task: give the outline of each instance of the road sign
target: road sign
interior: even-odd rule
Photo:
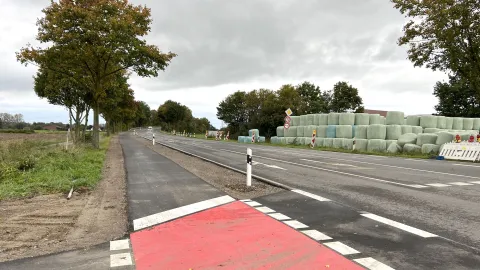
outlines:
[[[314,148],[315,144],[316,134],[316,130],[314,129],[312,133],[312,137],[311,144],[310,143],[311,148]]]
[[[291,119],[291,117],[290,116],[286,116],[284,119],[285,123],[290,123]]]
[[[285,123],[284,126],[285,129],[289,129],[290,125],[289,123]]]
[[[291,116],[293,113],[291,109],[289,108],[284,112],[288,115],[286,116]]]

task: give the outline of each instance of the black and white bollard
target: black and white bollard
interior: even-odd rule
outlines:
[[[152,134],[153,138],[152,140],[152,144],[155,145],[155,136],[156,135]]]
[[[251,186],[251,182],[252,166],[252,151],[249,147],[247,150],[247,176],[246,183],[249,188]]]

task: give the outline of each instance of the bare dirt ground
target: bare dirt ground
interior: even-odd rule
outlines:
[[[182,153],[160,145],[153,146],[151,142],[139,137],[135,137],[141,142],[149,148],[173,161],[192,173],[220,190],[237,199],[250,199],[283,191],[283,189],[252,179],[252,186],[248,188],[245,184],[245,176],[246,175],[232,171],[194,157],[189,156]]]
[[[10,260],[47,254],[91,246],[122,237],[127,233],[127,214],[126,185],[124,165],[122,150],[117,137],[113,137],[110,143],[103,169],[103,178],[93,191],[84,193],[75,192],[71,200],[66,200],[66,194],[56,194],[36,197],[28,199],[9,201],[0,201],[0,262]],[[0,134],[2,139],[9,134]],[[28,136],[37,134],[24,134]]]

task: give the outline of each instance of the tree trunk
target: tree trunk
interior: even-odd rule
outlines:
[[[76,144],[78,144],[80,140],[80,124],[81,119],[80,118],[80,113],[81,113],[77,108],[76,114],[76,118],[74,119],[75,123],[75,127],[74,142]]]
[[[110,128],[111,124],[109,120],[108,122],[106,119],[106,125],[105,129],[106,127],[107,136],[110,136],[111,134],[111,129],[110,131],[111,126]]]
[[[93,128],[92,141],[93,147],[99,149],[99,105],[97,104],[95,104],[93,109],[94,113],[94,121]]]
[[[86,139],[86,131],[88,123],[88,120],[90,108],[87,107],[86,111],[85,120],[84,127],[82,133],[82,137],[84,142]]]

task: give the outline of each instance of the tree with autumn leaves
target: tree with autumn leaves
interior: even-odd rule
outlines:
[[[33,64],[39,67],[39,73],[36,77],[36,82],[40,80],[43,85],[53,85],[50,90],[44,92],[46,99],[58,101],[56,95],[65,95],[66,90],[78,91],[78,95],[87,106],[93,109],[94,122],[93,145],[99,148],[99,135],[98,131],[100,114],[117,122],[126,119],[128,112],[118,112],[119,105],[125,105],[124,110],[128,110],[132,104],[133,91],[127,86],[128,72],[133,72],[140,76],[145,77],[157,76],[159,71],[163,71],[177,54],[171,52],[165,53],[161,52],[157,46],[147,44],[143,38],[150,31],[151,17],[150,9],[143,6],[135,6],[124,0],[60,0],[43,9],[44,17],[37,20],[38,30],[37,40],[44,46],[40,47],[26,46],[17,53],[17,58],[23,65]],[[62,104],[68,107],[70,103]]]

